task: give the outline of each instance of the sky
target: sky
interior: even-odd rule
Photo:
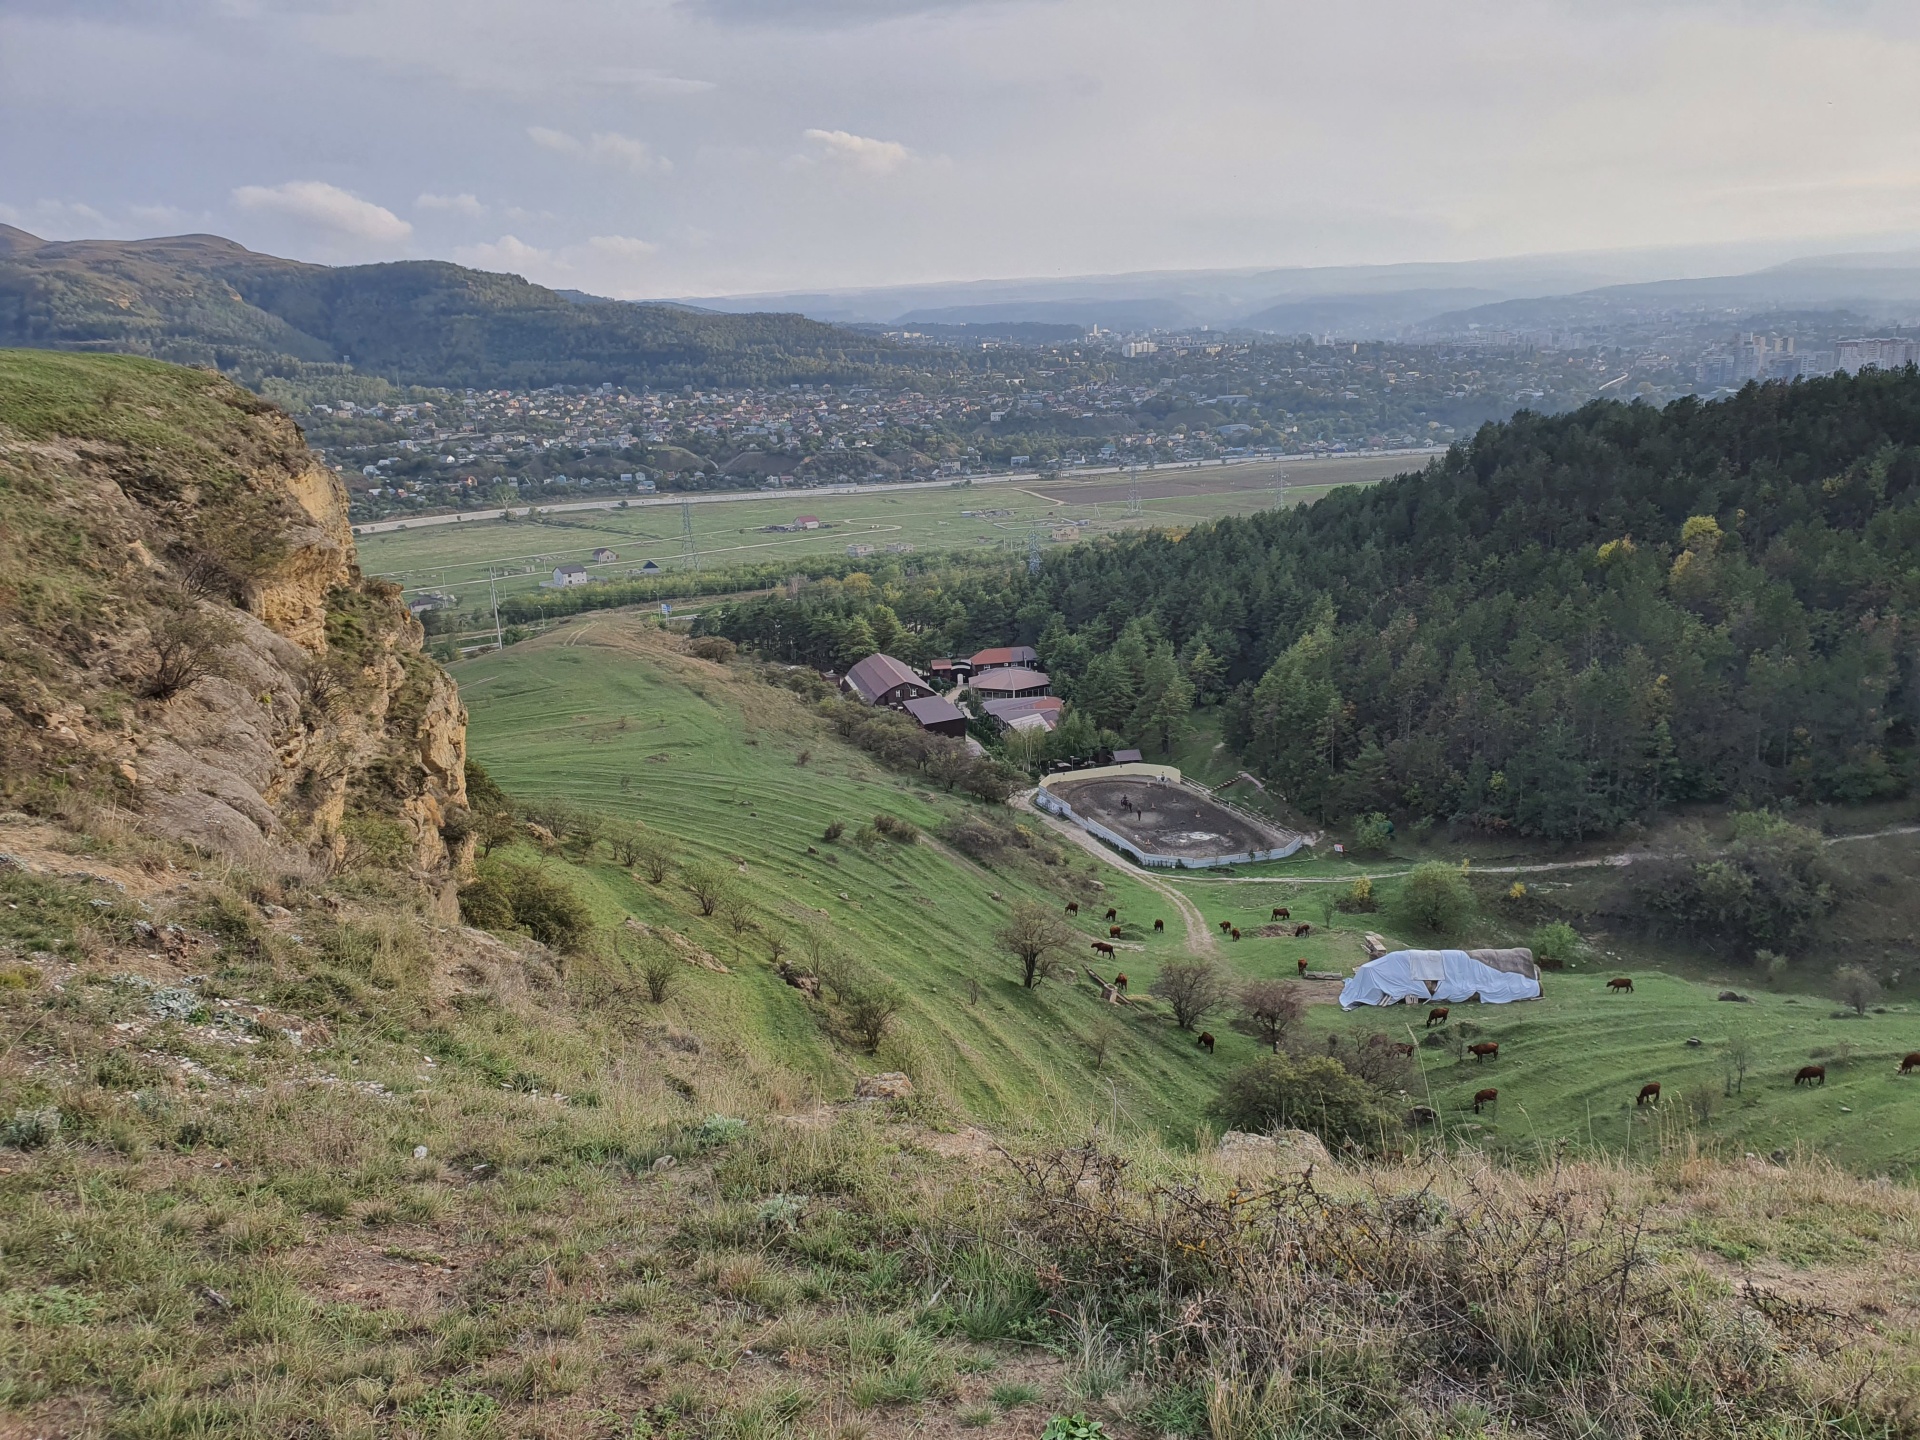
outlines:
[[[0,219],[51,239],[217,232],[257,249],[331,264],[434,256],[623,299],[1183,268],[1355,264],[1772,240],[1838,248],[1920,229],[1920,4],[1898,0],[931,0],[0,0]]]

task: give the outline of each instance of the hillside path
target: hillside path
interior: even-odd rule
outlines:
[[[1032,791],[1017,795],[1014,802],[1060,836],[1159,893],[1175,907],[1184,923],[1189,950],[1198,955],[1211,955],[1217,952],[1217,942],[1205,918],[1191,900],[1172,886],[1154,876],[1151,871],[1134,865],[1108,850],[1086,831],[1041,811],[1031,803]]]
[[[1641,851],[1615,853],[1588,859],[1515,865],[1473,865],[1472,873],[1502,875],[1533,874],[1588,868],[1621,867],[1657,858],[1670,858],[1672,852]],[[1292,876],[1281,875],[1258,877],[1200,875],[1188,873],[1181,876],[1185,883],[1225,884],[1352,884],[1354,875]],[[1823,844],[1830,845],[1920,834],[1920,825],[1909,824],[1889,827],[1875,831],[1823,837]],[[1399,878],[1411,874],[1411,867],[1388,870],[1366,870],[1369,877],[1377,879]],[[1088,836],[1089,845],[1098,845]]]

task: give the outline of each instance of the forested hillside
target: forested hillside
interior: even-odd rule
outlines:
[[[787,659],[840,662],[869,639],[915,656],[1018,640],[1036,643],[1060,690],[1099,723],[1145,739],[1164,727],[1172,658],[1197,699],[1222,698],[1228,739],[1303,812],[1333,820],[1381,809],[1557,838],[1604,832],[1683,801],[1864,800],[1909,792],[1920,711],[1920,375],[1913,371],[1751,387],[1722,403],[1679,401],[1663,410],[1605,401],[1553,419],[1526,413],[1483,430],[1422,473],[1297,508],[1054,552],[1036,575],[974,571],[868,588],[836,586],[735,608],[712,623]]]
[[[334,268],[260,255],[221,237],[191,236],[145,241],[46,242],[11,227],[0,227],[0,345],[114,351],[219,368],[249,383],[344,367],[398,383],[442,387],[536,387],[556,384],[729,385],[855,380],[884,374],[893,363],[888,342],[790,315],[710,313],[673,305],[583,304],[522,279],[441,262],[409,262]]]

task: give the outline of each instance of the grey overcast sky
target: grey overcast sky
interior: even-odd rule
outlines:
[[[274,253],[333,262],[438,256],[622,297],[1167,268],[1363,263],[1783,238],[1819,244],[1920,230],[1920,4],[1913,0],[1179,0],[0,0],[0,219],[52,238],[214,231]]]

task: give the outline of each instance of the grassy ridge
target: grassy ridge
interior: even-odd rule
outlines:
[[[548,637],[456,667],[471,713],[470,748],[511,794],[562,798],[631,818],[673,837],[685,858],[742,861],[760,925],[797,936],[816,919],[825,920],[842,948],[900,982],[909,998],[902,1035],[883,1046],[873,1068],[901,1067],[981,1120],[1050,1123],[1116,1103],[1139,1121],[1174,1134],[1189,1134],[1219,1070],[1163,1021],[1130,1016],[1098,1071],[1087,1041],[1112,1014],[1086,987],[1048,981],[1032,993],[1019,987],[1014,962],[997,951],[991,934],[1015,899],[1083,899],[1083,931],[1105,936],[1093,902],[1104,899],[1148,933],[1119,961],[1139,989],[1182,941],[1175,909],[1146,885],[1076,853],[1071,867],[981,867],[935,844],[827,845],[820,833],[836,817],[853,829],[885,810],[930,831],[969,804],[892,774],[830,737],[795,697],[682,655],[641,616],[574,621]],[[746,937],[736,966],[734,940],[672,884],[652,888],[610,864],[587,870],[600,919],[617,922],[624,912],[689,934],[736,970],[728,976],[690,970],[683,1003],[739,1030],[746,1042],[845,1090],[852,1061],[823,1037],[796,994],[771,974],[759,936]],[[1149,933],[1155,915],[1169,921],[1165,937]]]

